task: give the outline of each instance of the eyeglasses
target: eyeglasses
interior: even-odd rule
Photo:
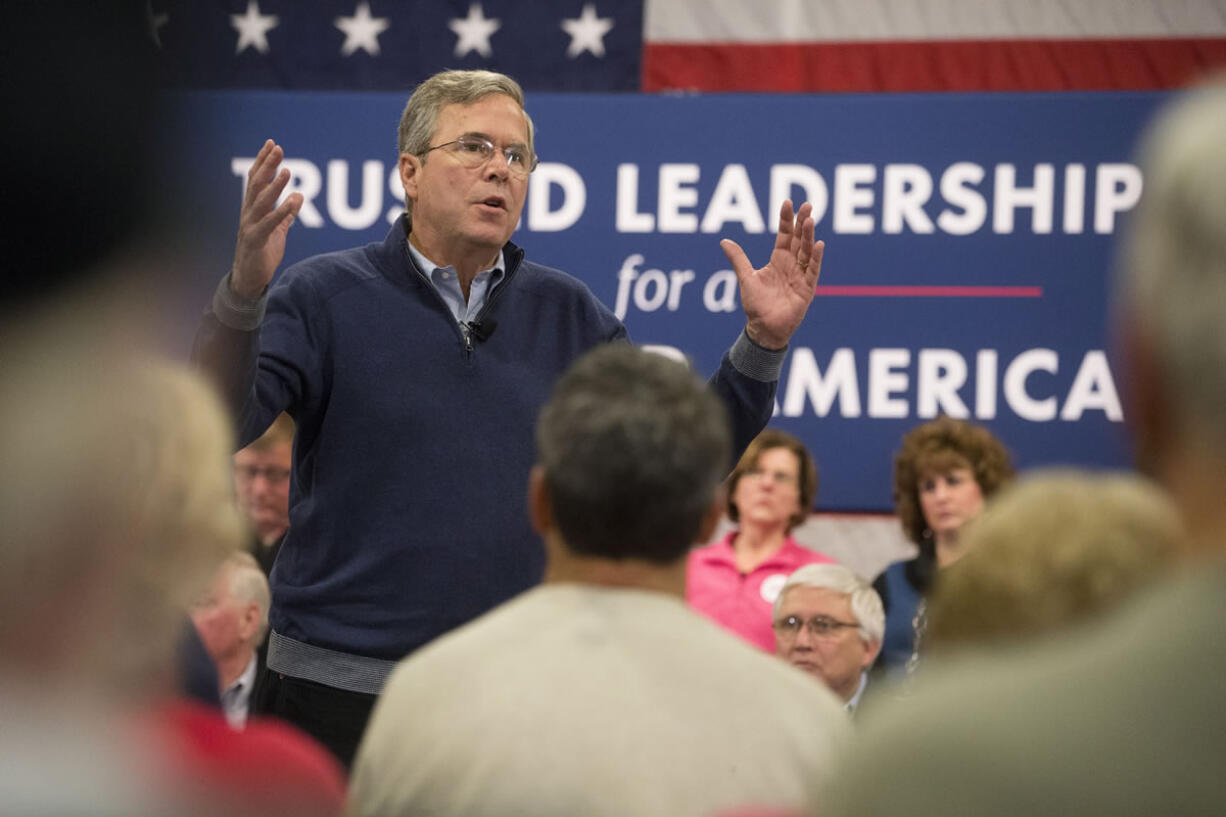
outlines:
[[[423,156],[430,152],[445,148],[463,164],[468,167],[475,168],[483,165],[493,157],[497,148],[495,144],[484,137],[473,135],[464,135],[452,141],[430,147],[419,155]],[[505,160],[510,174],[517,178],[526,178],[537,166],[538,160],[536,156],[531,154],[525,145],[513,144],[502,148],[501,152]]]
[[[832,636],[842,628],[853,627],[858,628],[860,624],[853,622],[846,622],[824,615],[818,615],[806,621],[797,616],[788,616],[773,622],[772,626],[777,635],[786,639],[794,639],[799,633],[802,627],[806,627],[811,635],[819,638]]]
[[[747,469],[742,473],[744,477],[756,479],[769,479],[778,485],[794,485],[799,481],[797,476],[787,472],[779,471],[768,472],[760,468],[755,467]]]
[[[259,467],[252,465],[234,465],[234,474],[236,479],[249,482],[254,481],[257,476],[262,476],[269,482],[275,484],[285,483],[290,477],[290,469],[274,466]]]

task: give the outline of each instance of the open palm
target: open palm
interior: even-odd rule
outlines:
[[[774,247],[766,266],[755,270],[742,248],[732,240],[723,239],[721,246],[733,267],[738,280],[742,304],[747,318],[747,335],[757,344],[769,349],[783,349],[803,320],[819,279],[824,246],[822,241],[814,242],[815,221],[811,216],[811,205],[806,202],[794,214],[792,201],[786,200],[781,207],[779,226]]]
[[[300,193],[290,194],[279,206],[276,201],[290,180],[288,169],[279,168],[283,155],[282,149],[271,140],[266,140],[248,174],[248,181],[240,214],[240,223],[230,287],[244,297],[255,298],[267,286],[284,255],[287,233],[304,200]]]

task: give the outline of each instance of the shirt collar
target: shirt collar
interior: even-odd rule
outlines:
[[[860,675],[860,681],[857,690],[850,700],[845,703],[844,708],[848,713],[855,714],[867,684],[867,673],[862,671]]]
[[[804,548],[798,544],[791,535],[787,534],[781,547],[765,559],[755,570],[771,569],[780,564],[789,566],[793,556],[793,548]],[[721,557],[724,561],[735,564],[735,551],[734,542],[736,537],[741,532],[738,527],[729,532],[715,543],[717,547],[708,552],[713,556]]]
[[[249,691],[254,682],[257,666],[257,659],[254,652],[246,667],[241,675],[227,687],[223,694],[239,691],[245,689]]]
[[[405,242],[414,261],[420,269],[433,279],[439,271],[448,271],[455,272],[453,267],[441,267],[418,250],[406,236]],[[505,272],[504,250],[500,250],[493,266],[480,272],[491,272],[491,278],[496,279],[501,277]]]

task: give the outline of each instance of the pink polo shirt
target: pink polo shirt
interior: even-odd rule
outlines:
[[[773,653],[775,645],[772,624],[773,604],[788,576],[798,568],[806,564],[835,562],[830,557],[799,544],[789,535],[781,548],[747,575],[741,574],[737,568],[732,544],[738,532],[732,531],[724,539],[690,552],[687,565],[686,599],[691,607],[716,623],[766,652]]]

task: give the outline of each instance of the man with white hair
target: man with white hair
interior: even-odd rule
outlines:
[[[268,583],[255,558],[246,552],[237,552],[228,556],[216,573],[207,592],[192,605],[191,618],[217,671],[222,708],[231,727],[241,730],[247,721],[251,692],[257,677],[258,666],[257,649],[267,629],[270,594]]]
[[[1184,557],[1194,568],[1102,624],[1035,646],[973,657],[923,678],[905,704],[875,710],[830,794],[827,816],[991,814],[995,815],[1108,814],[1119,817],[1161,814],[1226,814],[1226,707],[1222,706],[1222,679],[1226,672],[1226,564],[1226,504],[1221,500],[1226,486],[1226,84],[1189,92],[1169,107],[1150,132],[1142,159],[1146,189],[1133,221],[1119,288],[1131,428],[1140,465],[1168,491],[1185,524]]]
[[[884,612],[880,596],[866,581],[840,564],[824,563],[803,566],[789,576],[774,604],[773,625],[777,654],[793,665],[821,680],[842,700],[847,711],[854,713],[860,703],[867,681],[867,671],[880,651],[884,630]]]

